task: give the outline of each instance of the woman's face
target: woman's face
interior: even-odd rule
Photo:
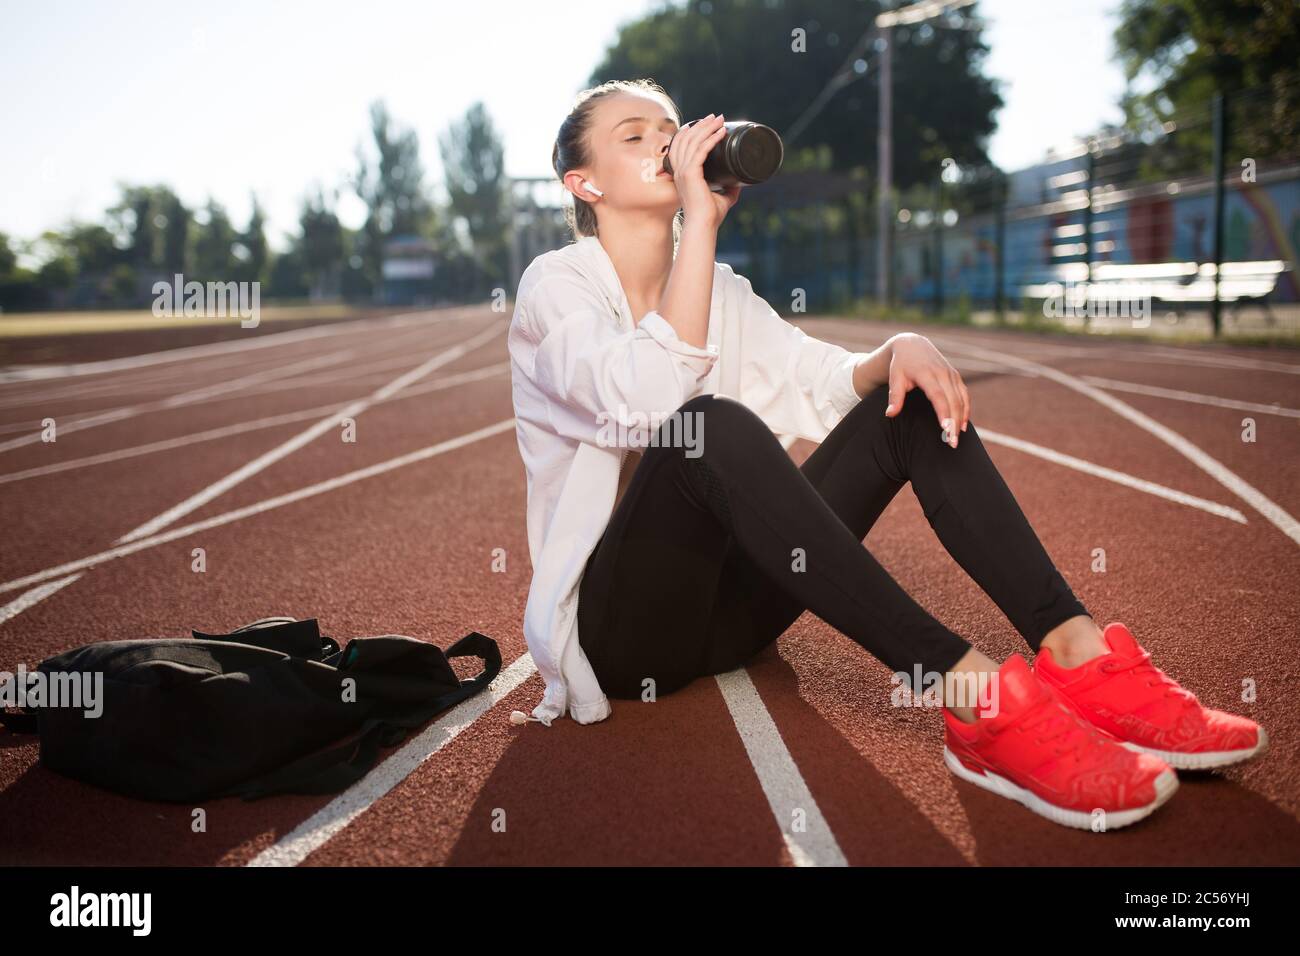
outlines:
[[[626,209],[663,209],[671,216],[680,206],[680,199],[671,176],[662,171],[668,145],[678,126],[677,117],[655,98],[619,92],[604,98],[593,109],[593,121],[589,133],[594,161],[587,177],[604,195],[599,197],[583,188],[582,179],[574,179],[572,184],[578,195],[588,201]]]

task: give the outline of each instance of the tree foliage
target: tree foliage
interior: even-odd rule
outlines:
[[[666,7],[626,26],[591,75],[589,83],[649,76],[668,89],[687,121],[713,111],[769,125],[786,139],[791,129],[837,74],[847,80],[787,146],[785,169],[817,166],[839,171],[876,166],[880,62],[874,19],[883,7],[877,0],[710,0],[692,0],[684,7]],[[893,105],[894,179],[899,188],[936,179],[945,156],[964,166],[987,164],[986,142],[995,129],[995,114],[1003,102],[994,81],[982,73],[987,50],[973,7],[925,23],[893,28]],[[866,43],[853,55],[865,33]]]
[[[1171,124],[1191,127],[1188,138],[1199,139],[1201,153],[1208,148],[1209,105],[1215,91],[1223,92],[1230,106],[1231,151],[1240,155],[1275,156],[1294,152],[1300,140],[1300,5],[1293,0],[1124,0],[1115,36],[1116,52],[1131,86],[1122,102],[1129,125],[1139,130]]]

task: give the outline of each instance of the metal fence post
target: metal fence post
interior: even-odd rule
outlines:
[[[942,313],[944,299],[943,280],[942,218],[942,207],[944,199],[942,181],[934,191],[935,198],[933,218],[934,238],[934,305],[936,318]]]
[[[1224,223],[1224,158],[1226,130],[1224,99],[1221,91],[1216,90],[1213,99],[1212,111],[1213,121],[1213,173],[1214,181],[1213,204],[1213,228],[1214,290],[1211,308],[1212,329],[1215,338],[1219,338],[1221,327],[1220,274],[1223,257]]]
[[[1005,178],[1000,170],[994,172],[994,193],[995,213],[994,236],[994,305],[998,323],[1005,324],[1004,279],[1005,212],[1006,190]]]
[[[1086,204],[1083,211],[1084,250],[1086,271],[1085,293],[1086,293],[1084,317],[1086,327],[1090,326],[1092,309],[1088,308],[1091,296],[1091,285],[1093,278],[1093,193],[1096,170],[1096,143],[1090,140],[1088,144],[1087,163],[1087,176],[1085,188]]]
[[[894,215],[892,189],[892,32],[887,25],[880,30],[883,47],[880,60],[879,87],[878,144],[877,233],[877,296],[882,306],[887,308],[891,302],[894,289],[891,276],[893,227]]]

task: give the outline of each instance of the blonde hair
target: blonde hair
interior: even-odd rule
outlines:
[[[676,119],[680,117],[680,111],[666,90],[651,78],[633,80],[610,80],[581,92],[561,126],[553,147],[552,166],[561,182],[570,170],[591,165],[593,158],[589,134],[591,129],[594,108],[599,99],[617,93],[629,93],[658,99]],[[572,204],[565,207],[566,222],[576,239],[599,235],[594,205],[575,195]],[[674,218],[673,230],[674,252],[679,242],[685,214],[679,209]]]

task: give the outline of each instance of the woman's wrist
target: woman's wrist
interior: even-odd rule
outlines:
[[[684,240],[688,236],[697,236],[701,239],[707,239],[715,243],[719,224],[708,219],[710,212],[702,210],[694,217],[684,210],[683,222],[681,235]]]
[[[688,221],[684,224],[680,240],[660,306],[660,313],[684,342],[702,348],[707,344],[716,249],[716,231],[707,229],[697,223],[693,229]]]
[[[892,337],[861,360],[855,368],[853,378],[854,387],[859,397],[863,398],[873,390],[889,381],[889,371],[892,358],[894,337]]]

